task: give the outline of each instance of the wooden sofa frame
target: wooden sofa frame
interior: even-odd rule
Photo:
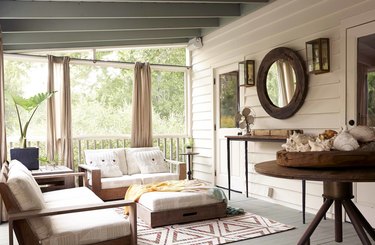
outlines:
[[[7,175],[5,169],[9,167],[4,163],[0,175],[5,177],[0,178],[0,194],[4,203],[8,213],[9,231],[9,244],[13,245],[13,229],[15,233],[19,243],[23,245],[35,245],[39,244],[39,240],[32,230],[26,219],[37,217],[65,214],[69,213],[90,211],[118,207],[129,206],[129,216],[131,235],[125,236],[119,238],[92,244],[103,245],[137,245],[137,207],[135,202],[122,200],[89,205],[72,206],[64,208],[59,208],[47,209],[32,211],[21,211],[21,210],[14,196],[6,182],[8,176]]]
[[[85,186],[89,188],[98,196],[103,200],[115,200],[124,199],[126,191],[127,191],[128,187],[122,187],[106,189],[102,189],[101,180],[101,172],[99,168],[90,166],[85,164],[82,164],[78,166],[79,172],[91,172],[91,178],[92,182],[90,186],[90,184],[87,177],[87,173],[84,177],[84,182]],[[168,160],[167,161],[171,166],[174,165],[176,166],[177,172],[179,175],[179,179],[182,180],[186,178],[186,164],[183,162]]]

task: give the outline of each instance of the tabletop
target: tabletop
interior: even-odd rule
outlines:
[[[276,161],[267,161],[255,165],[255,171],[261,174],[273,177],[302,180],[323,181],[348,182],[375,182],[375,167],[363,167],[355,168],[357,167],[339,168],[324,168],[320,169],[316,168],[302,168],[286,167],[278,165]]]
[[[230,136],[225,136],[227,139],[235,141],[246,141],[263,142],[286,142],[287,137],[285,136],[266,136],[248,135],[232,135]]]
[[[55,166],[39,166],[41,167],[37,170],[32,170],[32,175],[38,175],[55,174],[69,173],[73,172],[73,170],[65,166],[59,165]]]

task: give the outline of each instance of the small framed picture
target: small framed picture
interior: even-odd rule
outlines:
[[[239,85],[242,86],[254,86],[255,84],[255,61],[253,60],[247,60],[239,63]]]

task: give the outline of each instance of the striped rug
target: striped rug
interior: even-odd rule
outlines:
[[[143,245],[208,245],[223,244],[272,234],[293,229],[293,226],[286,225],[252,213],[245,213],[245,214],[222,218],[190,223],[165,226],[151,229],[138,218],[138,244]]]

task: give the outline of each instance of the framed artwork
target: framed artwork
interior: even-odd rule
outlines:
[[[239,85],[242,86],[255,86],[255,61],[253,60],[247,60],[239,63]]]
[[[219,75],[219,86],[220,120],[220,128],[235,128],[239,125],[236,125],[235,116],[239,109],[239,92],[238,75],[238,71],[234,71],[226,73]]]

